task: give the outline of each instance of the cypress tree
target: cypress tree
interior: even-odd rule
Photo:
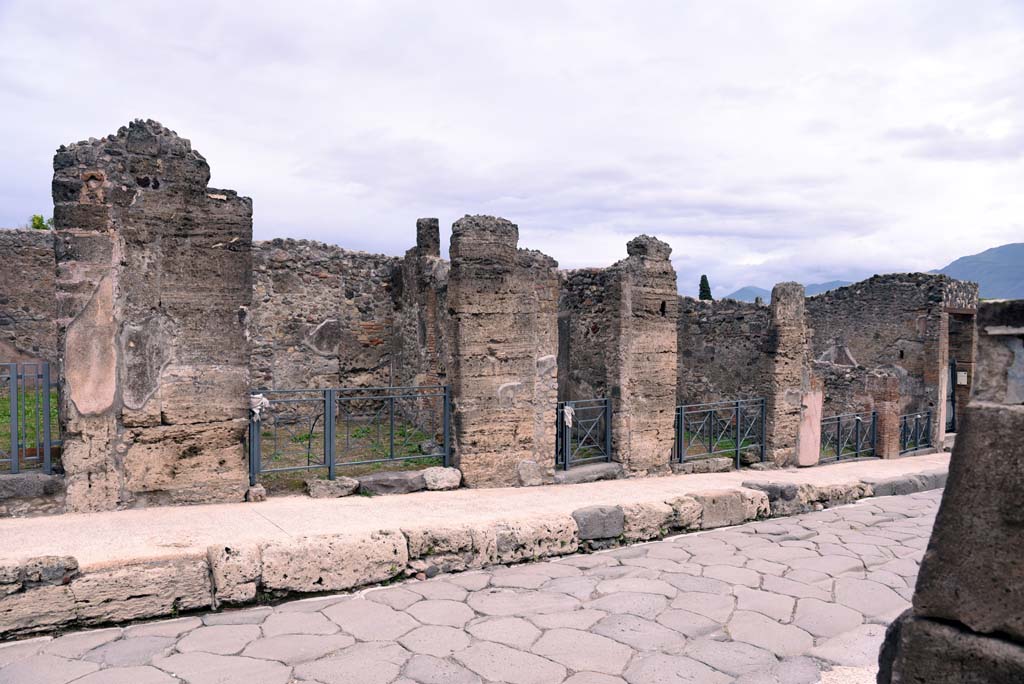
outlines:
[[[701,275],[699,290],[699,300],[713,300],[713,298],[709,281],[706,275]]]

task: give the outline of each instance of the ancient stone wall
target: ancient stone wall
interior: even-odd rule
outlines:
[[[455,460],[468,486],[496,486],[517,484],[520,461],[553,462],[557,375],[557,298],[559,278],[555,261],[539,253],[517,249],[518,227],[505,219],[486,216],[467,216],[454,223],[451,244],[451,268],[448,284],[448,304],[452,319],[451,364],[449,369],[454,405]]]
[[[154,121],[136,121],[110,136],[61,147],[54,157],[53,201],[57,241],[57,310],[60,350],[64,367],[62,398],[67,419],[62,460],[67,482],[67,506],[70,511],[102,510],[146,504],[241,500],[248,481],[243,438],[247,427],[250,353],[247,322],[252,299],[251,200],[232,191],[209,188],[210,166],[189,142]]]
[[[1017,683],[1024,680],[1024,564],[1019,550],[1024,548],[1024,459],[1019,442],[1024,426],[1024,301],[982,303],[977,312],[979,336],[976,380],[951,457],[948,481],[922,564],[911,608],[890,626],[880,654],[878,683],[929,682],[939,684],[961,682]]]
[[[766,458],[780,466],[800,463],[801,437],[808,456],[806,466],[817,462],[820,437],[820,413],[822,404],[823,388],[812,383],[804,305],[805,299],[803,286],[797,283],[780,283],[773,288],[771,301],[768,339],[765,349],[767,355],[768,395],[766,399]],[[817,413],[818,420],[803,420],[807,408]],[[817,435],[808,433],[816,424],[818,428]]]
[[[251,330],[252,342],[252,368],[254,387],[278,389],[294,389],[348,386],[387,386],[392,380],[392,353],[394,346],[394,304],[390,289],[400,258],[354,251],[313,241],[276,239],[253,244],[254,286]]]
[[[627,243],[628,257],[607,269],[589,269],[566,272],[559,303],[560,331],[560,373],[565,373],[561,393],[562,398],[585,399],[611,397],[613,409],[612,432],[612,456],[634,474],[667,472],[672,448],[677,376],[677,322],[679,310],[675,271],[670,262],[671,247],[655,238],[640,236]]]
[[[766,396],[767,386],[765,349],[769,327],[770,310],[767,306],[726,299],[710,301],[679,297],[680,310],[678,330],[679,363],[677,392],[679,404],[688,404],[740,399],[762,398]]]
[[[58,361],[57,344],[54,233],[48,230],[0,230],[0,363],[19,361],[48,361],[54,364]],[[55,366],[51,371],[55,379],[58,375],[58,370]]]

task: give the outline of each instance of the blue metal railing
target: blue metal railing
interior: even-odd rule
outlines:
[[[451,396],[449,386],[410,386],[406,387],[333,388],[306,390],[256,390],[252,392],[248,439],[250,484],[255,485],[261,474],[326,469],[328,478],[334,480],[339,467],[410,461],[437,462],[449,467],[451,459]]]
[[[872,457],[876,457],[877,413],[872,412],[842,414],[824,418],[821,422],[820,451],[819,463],[837,462],[843,460]]]
[[[597,462],[606,462],[611,460],[611,450],[612,408],[610,399],[605,398],[558,402],[556,416],[556,468],[566,470],[574,466]]]
[[[0,473],[17,474],[23,470],[38,469],[50,475],[53,471],[53,456],[55,449],[63,445],[59,433],[59,423],[54,414],[57,409],[57,388],[51,382],[49,363],[45,362],[0,363]]]
[[[933,412],[929,411],[900,415],[900,454],[932,446],[931,425]]]
[[[717,456],[729,456],[735,459],[736,468],[740,468],[745,458],[763,462],[765,458],[765,399],[760,398],[696,404],[683,405],[676,407],[673,459],[678,462]]]

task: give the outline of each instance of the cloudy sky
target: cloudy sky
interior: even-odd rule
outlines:
[[[1019,0],[684,1],[394,2],[375,0],[321,3],[83,2],[0,0],[0,127],[5,139],[0,170],[0,225],[20,225],[33,213],[52,213],[49,184],[53,151],[59,144],[111,133],[132,118],[154,118],[190,139],[212,164],[213,184],[254,197],[256,238],[300,237],[399,255],[413,242],[415,217],[438,216],[445,227],[466,213],[500,214],[520,224],[520,245],[549,252],[564,267],[607,265],[625,255],[625,241],[642,232],[670,242],[682,292],[695,293],[700,273],[707,273],[718,295],[748,283],[768,287],[780,280],[858,279],[876,272],[936,269],[956,257],[1024,238],[1024,3]]]

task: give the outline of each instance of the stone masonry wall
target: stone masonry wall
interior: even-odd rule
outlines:
[[[801,426],[805,412],[809,407],[820,411],[822,389],[818,389],[817,405],[809,404],[808,399],[812,392],[810,361],[808,354],[808,334],[805,322],[804,307],[805,299],[803,286],[796,283],[780,283],[773,288],[770,311],[771,315],[766,352],[769,356],[767,369],[769,390],[766,400],[766,459],[780,465],[797,464],[800,450]],[[819,446],[814,436],[807,436],[806,445],[813,440],[813,453],[817,454]],[[811,421],[807,426],[813,428],[815,421]],[[820,416],[818,436],[820,440]]]
[[[518,481],[518,464],[523,461],[547,462],[553,459],[556,396],[557,302],[559,279],[555,261],[541,254],[517,249],[518,227],[505,219],[486,216],[468,216],[455,222],[452,233],[448,301],[452,319],[451,365],[449,369],[453,393],[454,413],[455,460],[468,486],[515,485]]]
[[[616,273],[608,269],[588,268],[563,272],[559,304],[559,366],[558,370],[559,400],[583,400],[608,397],[611,393],[609,373],[610,357],[614,350],[621,323],[617,290]]]
[[[0,230],[0,328],[0,362],[45,360],[54,363],[58,360],[57,345],[54,233],[48,230]],[[58,376],[58,368],[52,368],[53,378]]]
[[[770,310],[768,306],[731,300],[704,301],[687,297],[679,297],[680,310],[678,330],[679,363],[677,392],[679,404],[688,404],[740,399],[760,398],[766,396],[767,386],[765,349],[770,319]]]
[[[231,191],[208,188],[210,166],[189,142],[154,121],[135,121],[110,136],[61,147],[54,157],[53,199],[57,242],[57,316],[64,373],[62,398],[67,419],[63,457],[67,486],[67,506],[70,511],[104,510],[155,503],[186,503],[242,500],[247,483],[243,438],[247,427],[250,354],[247,319],[252,298],[251,201]]]
[[[392,352],[394,345],[394,307],[390,290],[392,279],[400,258],[352,251],[314,241],[274,239],[253,244],[254,284],[251,331],[252,341],[252,370],[254,387],[277,389],[294,389],[348,386],[386,386],[392,380]]]

